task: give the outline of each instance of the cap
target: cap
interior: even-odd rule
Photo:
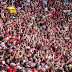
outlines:
[[[17,65],[17,69],[22,69],[22,67],[18,66]]]
[[[11,53],[14,53],[14,51],[11,51]]]
[[[60,54],[60,52],[56,52],[56,54]]]
[[[12,49],[17,49],[14,47],[12,47]]]
[[[10,66],[16,66],[16,64],[14,63],[10,63]]]
[[[29,45],[27,48],[28,49],[30,49]]]

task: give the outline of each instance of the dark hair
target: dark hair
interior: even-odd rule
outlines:
[[[36,64],[35,67],[36,69],[38,66],[38,64]]]
[[[13,41],[10,43],[13,44]]]
[[[59,72],[63,72],[63,70],[59,69]]]
[[[42,58],[41,56],[40,60],[44,59]]]
[[[23,65],[24,68],[26,65],[26,61]]]
[[[45,49],[45,53],[47,50],[48,49]]]
[[[20,60],[20,63],[24,62],[22,61],[24,60]]]
[[[18,72],[23,72],[18,69],[17,70],[17,71]]]
[[[46,63],[46,60],[43,60],[44,63]]]
[[[17,45],[18,45],[18,43],[14,44]]]
[[[33,62],[35,62],[35,59],[33,59]]]
[[[6,46],[9,48],[12,46],[9,44]]]
[[[25,53],[28,55],[30,53]]]
[[[0,41],[3,40],[3,36],[1,36],[0,39]]]
[[[32,57],[31,56],[27,58],[29,59],[28,60]]]
[[[1,18],[1,13],[0,16]],[[1,10],[0,9],[0,11],[1,11]]]
[[[32,54],[32,57],[34,57],[34,54]]]
[[[24,53],[23,56],[24,58]]]

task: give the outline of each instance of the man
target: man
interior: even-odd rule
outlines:
[[[17,72],[16,65],[15,63],[10,63],[10,67],[12,67],[8,69],[8,72]]]

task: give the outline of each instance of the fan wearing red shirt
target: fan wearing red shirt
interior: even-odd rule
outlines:
[[[16,65],[15,63],[11,63],[10,66],[12,67],[8,69],[8,72],[17,72]]]

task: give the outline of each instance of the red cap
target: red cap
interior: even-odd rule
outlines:
[[[14,53],[14,51],[11,51],[11,53]]]
[[[7,30],[5,33],[8,34]]]
[[[34,14],[29,15],[32,16]]]
[[[60,54],[60,52],[56,52],[56,54]]]
[[[35,31],[33,31],[33,34],[35,34]]]
[[[16,41],[16,43],[19,43],[19,41]]]

